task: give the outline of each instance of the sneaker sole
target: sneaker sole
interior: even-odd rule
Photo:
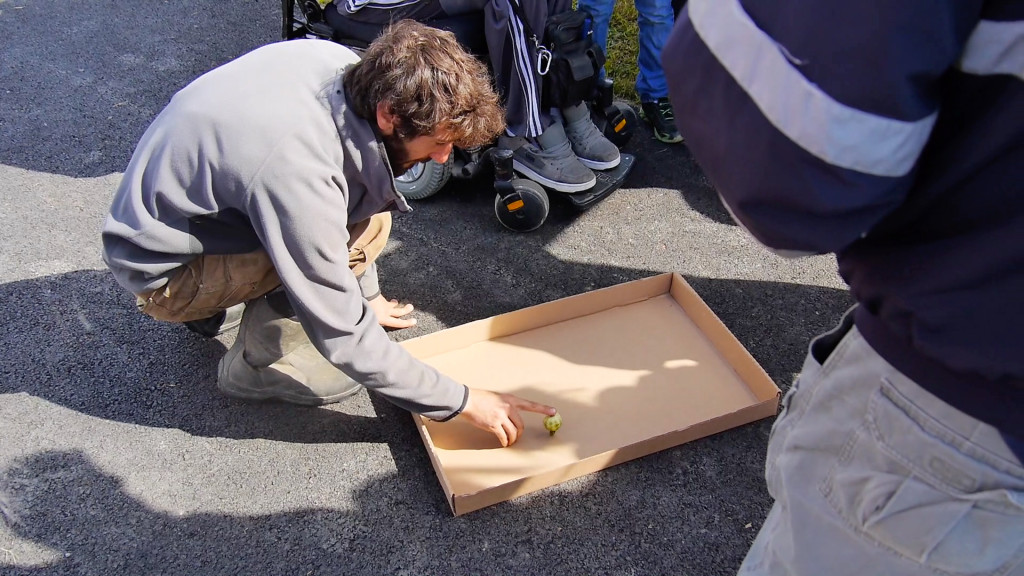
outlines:
[[[666,137],[656,129],[650,117],[645,113],[641,111],[640,117],[651,126],[655,139],[664,143],[673,144],[683,142],[684,138],[681,134],[676,138]]]
[[[319,406],[338,402],[358,393],[362,387],[357,385],[352,389],[332,396],[320,397],[270,390],[260,391],[236,387],[231,382],[231,372],[243,351],[242,347],[232,346],[218,364],[217,388],[219,392],[228,397],[250,401],[263,401],[278,400],[294,404],[309,406]],[[243,363],[239,365],[240,369],[246,372],[246,377],[257,380],[260,376],[250,367]]]
[[[219,334],[222,334],[236,328],[240,325],[242,317],[245,307],[245,303],[241,303],[230,307],[226,310],[225,319],[220,329]]]
[[[542,176],[518,161],[513,159],[513,166],[515,170],[525,175],[529,178],[544,186],[556,191],[568,193],[575,193],[587,191],[596,184],[596,176],[585,183],[574,184],[554,181]]]
[[[593,170],[608,170],[617,167],[621,161],[621,156],[617,157],[614,161],[601,162],[587,159],[577,156],[578,160],[585,166]]]
[[[655,138],[659,141],[664,143],[673,144],[683,142],[684,138],[682,136],[676,137],[678,138],[665,137],[661,135],[655,131]]]

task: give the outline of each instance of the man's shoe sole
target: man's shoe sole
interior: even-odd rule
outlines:
[[[660,141],[664,143],[671,144],[679,143],[683,142],[684,138],[680,135],[676,137],[671,137],[665,136],[655,130],[655,138]]]
[[[558,182],[545,178],[517,160],[513,159],[513,166],[515,170],[523,174],[541,185],[556,191],[568,193],[574,193],[583,192],[593,187],[596,183],[596,176],[590,179],[588,182],[575,184],[571,183]]]
[[[655,127],[654,124],[649,115],[641,110],[641,117],[651,126],[655,139],[664,143],[673,144],[683,142],[684,138],[680,133],[673,137],[666,136]]]

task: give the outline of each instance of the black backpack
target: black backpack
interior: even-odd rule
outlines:
[[[544,94],[544,106],[564,108],[588,99],[593,95],[599,72],[605,62],[605,55],[599,46],[593,41],[592,24],[593,18],[588,11],[569,10],[550,17],[545,27],[545,45],[551,54],[550,67],[545,75]]]

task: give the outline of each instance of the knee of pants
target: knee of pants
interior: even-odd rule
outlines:
[[[250,253],[221,255],[201,255],[183,266],[168,281],[164,287],[145,294],[137,294],[137,305],[141,311],[155,319],[172,322],[184,322],[208,318],[229,307],[263,295],[280,285],[280,280],[267,253],[261,249]]]
[[[652,29],[657,30],[659,27],[664,28],[670,28],[674,25],[675,17],[671,10],[671,6],[669,6],[654,11],[643,13],[639,13],[637,21],[640,35],[643,35]]]

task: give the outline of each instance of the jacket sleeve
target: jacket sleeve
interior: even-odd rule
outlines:
[[[468,396],[468,389],[411,356],[403,347],[389,339],[363,295],[362,286],[348,266],[347,185],[337,174],[338,158],[324,158],[315,146],[305,146],[305,139],[296,138],[281,144],[289,149],[288,153],[265,166],[250,188],[247,210],[255,229],[274,264],[296,313],[311,341],[326,358],[353,379],[402,408],[434,420],[448,420],[462,411]]]
[[[367,301],[372,300],[381,294],[381,290],[379,286],[379,282],[376,265],[376,262],[372,262],[366,267],[365,271],[358,279],[362,295]]]
[[[903,201],[914,178],[917,161],[928,140],[938,113],[937,91],[943,74],[955,63],[978,17],[980,2],[957,0],[908,0],[904,2],[844,2],[832,0],[690,0],[661,55],[678,126],[689,147],[736,220],[764,244],[777,250],[818,253],[837,252],[870,232],[874,226]]]

